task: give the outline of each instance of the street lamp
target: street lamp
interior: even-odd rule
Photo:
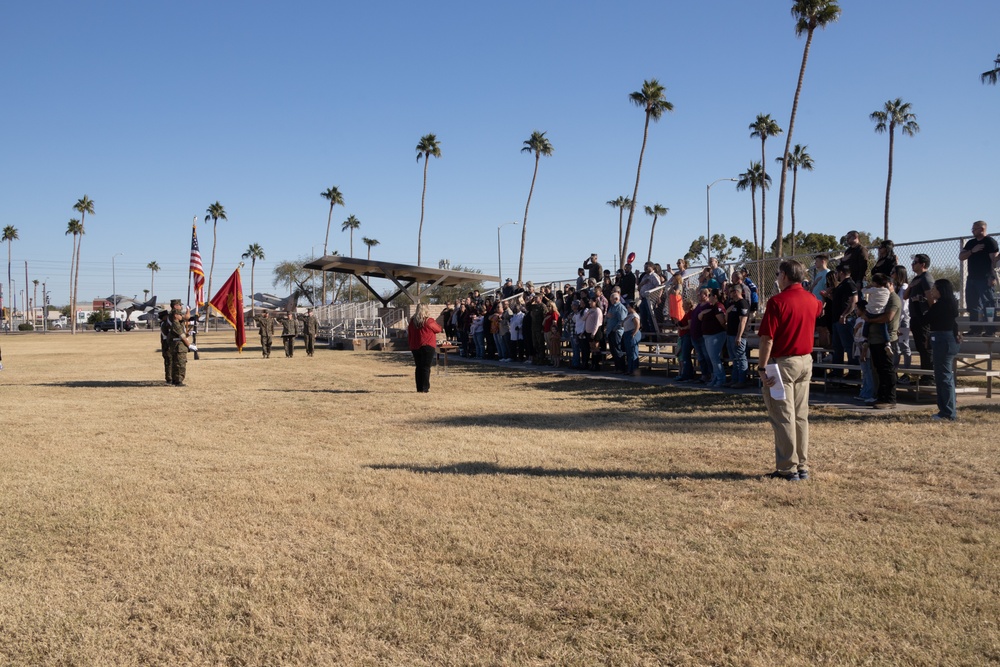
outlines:
[[[118,256],[124,255],[124,252],[119,252],[111,257],[112,265],[113,289],[111,298],[113,311],[115,332],[119,332],[117,317],[117,300],[115,278],[115,258]]]
[[[501,253],[500,231],[502,227],[510,225],[517,225],[518,221],[513,221],[511,222],[503,223],[497,227],[497,233],[498,261],[498,284],[501,288],[503,284],[502,272]]]
[[[718,183],[723,181],[738,182],[737,178],[730,177],[728,178],[721,178],[714,181],[706,186],[706,201],[707,223],[706,264],[711,258],[711,233],[710,210],[710,191],[711,187]]]

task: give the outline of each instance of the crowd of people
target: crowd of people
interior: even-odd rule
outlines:
[[[461,356],[521,363],[638,374],[639,342],[668,329],[677,331],[677,382],[701,384],[711,388],[746,388],[758,385],[749,375],[748,334],[761,306],[759,291],[746,267],[725,272],[714,257],[701,271],[691,271],[685,259],[678,260],[674,269],[647,261],[640,272],[627,264],[613,275],[592,254],[580,266],[575,284],[536,286],[509,279],[497,293],[483,296],[477,291],[446,306],[438,320],[448,340],[458,346]],[[856,230],[846,234],[846,250],[831,269],[829,254],[818,253],[798,284],[822,305],[815,323],[814,347],[832,350],[825,359],[836,365],[860,367],[842,372],[841,376],[862,382],[855,400],[881,410],[895,408],[897,384],[911,384],[908,368],[934,372],[939,404],[937,419],[955,419],[955,380],[952,368],[962,337],[957,328],[958,308],[951,282],[931,278],[929,256],[914,254],[908,267],[900,263],[891,240],[882,241],[871,259]],[[1000,254],[996,241],[986,234],[986,222],[978,221],[959,259],[968,262],[967,302],[974,335],[991,335],[992,329],[975,325],[994,318],[993,272]]]
[[[668,327],[677,327],[680,334],[681,381],[696,381],[716,387],[748,387],[747,337],[750,319],[758,304],[758,291],[745,269],[728,276],[714,258],[702,272],[691,272],[685,259],[678,260],[676,270],[648,261],[639,272],[628,263],[614,275],[602,268],[595,253],[584,261],[574,284],[540,286],[508,280],[498,292],[484,296],[475,290],[459,301],[447,303],[438,320],[449,341],[457,345],[462,356],[512,363],[558,366],[595,371],[607,369],[620,374],[638,375],[639,343],[645,338],[649,340]],[[697,349],[701,377],[694,374],[692,356]],[[568,347],[569,355],[565,361],[563,351]],[[697,304],[688,295],[696,293]]]

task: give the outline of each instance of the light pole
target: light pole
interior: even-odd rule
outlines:
[[[112,296],[111,294],[113,312],[115,333],[119,332],[117,317],[117,301],[115,277],[115,258],[124,254],[122,251],[112,256],[112,267],[113,287]]]
[[[737,178],[730,177],[726,178],[721,178],[714,181],[706,186],[706,202],[707,224],[706,264],[711,258],[711,233],[710,210],[710,191],[711,187],[720,182],[725,181],[738,182]]]
[[[497,233],[498,261],[498,286],[502,287],[503,283],[502,272],[501,253],[500,228],[510,225],[517,225],[518,221],[513,221],[511,222],[503,223],[497,227]]]
[[[48,298],[47,300],[47,284],[48,276],[42,283],[43,288],[42,301],[42,315],[43,333],[47,333]]]

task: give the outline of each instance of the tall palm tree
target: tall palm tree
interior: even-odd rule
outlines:
[[[341,231],[350,231],[350,244],[349,251],[351,257],[354,257],[353,248],[353,231],[360,227],[361,221],[359,220],[352,214],[342,223]],[[353,276],[348,276],[348,300],[352,300],[353,296]]]
[[[367,247],[367,258],[370,262],[371,248],[380,244],[380,242],[376,239],[366,237],[362,237],[362,241]]]
[[[769,114],[758,114],[754,122],[749,125],[750,135],[751,138],[759,138],[761,141],[761,168],[766,177],[766,163],[765,146],[767,138],[780,134],[782,130]],[[761,195],[762,200],[761,209],[761,234],[762,246],[766,241],[766,188],[761,188]]]
[[[889,239],[889,219],[890,197],[893,169],[894,135],[895,129],[898,127],[902,133],[908,136],[914,136],[920,129],[916,121],[916,115],[911,112],[911,104],[902,100],[900,97],[885,103],[883,109],[870,113],[870,119],[876,123],[875,128],[876,133],[882,133],[888,131],[889,137],[888,170],[885,200],[883,239]]]
[[[12,265],[11,256],[12,242],[19,238],[17,229],[13,225],[9,225],[4,227],[0,241],[8,243],[8,286],[9,290],[12,282],[11,263]],[[10,298],[12,305],[14,302],[14,297],[12,289]],[[13,318],[13,308],[11,308],[11,314]]]
[[[361,221],[359,220],[352,214],[342,223],[341,232],[350,230],[350,249],[351,257],[353,257],[353,231],[361,226]]]
[[[76,319],[75,310],[75,300],[73,288],[73,277],[76,260],[78,237],[82,235],[84,231],[81,221],[77,219],[71,219],[68,223],[65,235],[72,235],[73,239],[73,248],[71,254],[71,260],[70,277],[69,292],[71,316],[72,321],[71,326],[72,330],[75,331],[75,323]]]
[[[652,216],[653,220],[651,228],[649,251],[647,259],[647,262],[651,262],[654,235],[655,231],[655,227],[658,217],[665,216],[670,210],[657,203],[652,206],[645,206],[645,210],[646,214]]]
[[[154,285],[155,279],[155,273],[159,271],[160,267],[155,260],[147,264],[145,267],[151,271],[151,284],[150,293],[155,295],[155,289]]]
[[[321,197],[327,199],[330,203],[326,233],[323,250],[324,257],[327,255],[328,240],[332,216],[333,209],[335,205],[339,205],[344,206],[344,199],[342,194],[337,186],[332,187],[321,193]],[[327,279],[326,272],[324,270],[322,281],[322,299],[324,306],[326,303]]]
[[[624,221],[623,217],[625,209],[631,207],[633,200],[625,196],[620,196],[616,199],[605,202],[610,206],[619,210],[619,226],[618,249],[619,256],[623,255],[623,225]]]
[[[434,134],[427,134],[420,139],[416,147],[417,157],[417,162],[424,158],[423,184],[420,223],[418,231],[418,248],[417,265],[421,265],[421,253],[422,231],[424,219],[426,189],[427,177],[427,169],[430,156],[440,158],[441,155],[440,144]]]
[[[539,163],[541,156],[551,156],[554,148],[545,136],[546,132],[533,131],[530,137],[522,143],[521,153],[533,153],[535,157],[535,162],[533,175],[526,205],[522,227],[521,243],[518,272],[518,282],[523,279],[523,265],[526,242],[526,232],[528,213],[537,175]]]
[[[265,260],[265,254],[263,248],[257,243],[250,244],[246,251],[242,254],[242,258],[251,260],[251,294],[252,317],[255,317],[254,296],[255,290],[254,286],[255,266],[256,260]]]
[[[207,208],[204,220],[206,223],[211,218],[213,222],[213,239],[212,254],[210,270],[208,277],[206,295],[207,300],[211,300],[212,296],[212,277],[214,269],[214,264],[216,252],[217,234],[217,223],[219,219],[228,220],[224,207],[217,201]],[[208,324],[208,317],[210,313],[210,309],[206,304],[206,331]]]
[[[71,309],[73,316],[72,332],[75,334],[76,330],[75,322],[78,293],[78,279],[80,263],[80,254],[82,243],[82,236],[84,232],[85,218],[86,214],[95,215],[94,202],[85,194],[82,198],[77,201],[73,208],[81,214],[80,223],[80,237],[77,241],[76,246],[76,254],[74,280],[71,303]]]
[[[1000,79],[1000,54],[998,54],[994,62],[994,68],[981,74],[981,82],[984,84],[996,85]]]
[[[673,104],[665,99],[665,89],[655,78],[643,82],[642,90],[633,92],[629,96],[631,103],[645,110],[645,121],[643,139],[637,170],[635,186],[629,209],[629,216],[625,231],[624,239],[620,253],[620,266],[624,266],[625,257],[628,252],[628,247],[638,193],[643,157],[647,141],[650,120],[658,121],[664,112],[673,110]]]
[[[789,254],[794,256],[795,252],[795,238],[796,230],[795,207],[797,184],[797,172],[800,168],[806,171],[812,171],[814,167],[814,162],[810,155],[806,152],[807,146],[797,143],[789,155],[789,165],[792,169],[793,175],[793,187],[791,199],[791,233]],[[777,162],[783,162],[783,158],[779,157],[774,160]]]
[[[768,188],[771,182],[771,177],[765,173],[759,162],[751,162],[747,171],[739,175],[736,187],[737,191],[743,191],[749,189],[751,192],[753,220],[753,234],[755,250],[755,259],[759,262],[762,258],[761,243],[758,242],[757,225],[757,212],[755,200],[756,190],[761,189]]]
[[[777,219],[777,227],[778,257],[783,256],[783,233],[784,207],[787,171],[789,163],[787,158],[791,150],[794,127],[804,76],[814,33],[817,28],[823,28],[839,19],[841,12],[837,0],[794,0],[791,12],[796,21],[795,31],[797,36],[807,34],[796,90],[794,95],[790,120],[788,125],[781,172]]]

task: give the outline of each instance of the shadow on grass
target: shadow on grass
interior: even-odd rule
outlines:
[[[264,388],[259,391],[286,393],[308,393],[331,394],[365,394],[376,393],[369,390],[359,389],[280,389]],[[377,393],[404,393],[402,392],[393,392],[381,391]]]
[[[79,388],[123,388],[146,387],[164,387],[168,385],[162,380],[108,380],[104,381],[96,380],[81,380],[79,381],[72,381],[45,383],[34,384],[30,386],[56,387]]]
[[[731,471],[689,472],[644,472],[625,470],[588,470],[572,468],[512,467],[498,465],[488,462],[473,461],[439,466],[423,466],[412,464],[373,464],[366,467],[376,470],[402,470],[416,473],[477,476],[482,475],[498,475],[591,479],[613,479],[666,480],[683,479],[704,480],[739,481],[751,479],[759,479],[761,475],[752,475]]]

